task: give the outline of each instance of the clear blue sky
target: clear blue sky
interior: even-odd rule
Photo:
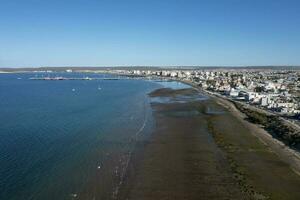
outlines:
[[[0,67],[51,66],[86,66],[147,65],[276,65],[300,65],[300,0],[293,0],[196,0],[104,0],[69,0],[0,0]]]

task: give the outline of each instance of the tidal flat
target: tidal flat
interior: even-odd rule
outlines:
[[[232,113],[212,99],[200,94],[194,88],[175,90],[164,88],[153,92],[148,95],[156,99],[162,97],[165,101],[155,101],[151,104],[154,113],[155,123],[153,133],[147,142],[142,145],[133,158],[129,172],[120,194],[120,199],[131,199],[135,200],[148,199],[246,199],[300,199],[300,176],[295,173],[286,162],[282,161],[271,149],[252,134],[250,129],[242,124]]]

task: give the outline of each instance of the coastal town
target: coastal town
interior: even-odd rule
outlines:
[[[109,0],[73,1],[50,0],[13,1],[1,1],[0,14],[1,33],[0,42],[0,200],[300,200],[300,55],[300,0],[214,0],[192,0],[188,1],[158,0],[143,1]]]
[[[22,76],[18,70],[10,71],[4,76],[13,77],[18,84],[25,83],[43,88],[46,86],[55,88],[59,85],[66,87],[64,93],[72,98],[83,97],[87,90],[77,90],[78,84],[87,88],[96,86],[99,90],[91,89],[91,94],[95,95],[95,99],[105,97],[108,87],[118,85],[125,94],[129,83],[152,85],[159,88],[150,92],[144,91],[144,98],[168,98],[171,102],[150,103],[152,115],[156,120],[153,129],[153,140],[158,141],[146,146],[145,160],[140,161],[134,160],[132,162],[152,163],[141,168],[135,182],[128,182],[123,174],[117,173],[120,168],[125,173],[130,166],[129,161],[135,158],[133,152],[118,159],[120,163],[112,175],[118,179],[125,186],[133,187],[133,195],[150,195],[144,188],[151,187],[157,188],[157,184],[148,186],[149,180],[158,177],[164,177],[165,181],[158,185],[161,189],[169,182],[178,183],[173,178],[182,173],[185,178],[181,179],[183,184],[188,183],[196,200],[199,195],[196,191],[205,191],[212,187],[219,192],[216,197],[214,191],[206,199],[220,199],[225,196],[229,199],[239,199],[243,196],[250,196],[244,199],[257,199],[252,197],[260,196],[264,199],[272,199],[272,195],[280,195],[280,199],[298,199],[299,193],[298,175],[300,168],[299,154],[300,144],[299,73],[298,69],[230,68],[192,68],[127,67],[87,68],[66,67],[53,69],[43,68],[22,71]],[[167,81],[184,83],[193,86],[174,89],[156,85]],[[112,168],[103,160],[92,167],[99,173]],[[123,192],[121,185],[117,182],[112,191],[115,196],[127,197]],[[175,191],[171,186],[168,193],[180,196],[191,191]],[[208,175],[207,182],[195,182],[191,181],[196,177],[203,177]],[[74,199],[85,194],[73,190],[69,195]],[[275,177],[279,184],[274,186],[269,184]],[[131,118],[125,113],[124,121],[130,122]],[[174,163],[172,169],[176,175],[170,173],[170,163]],[[214,153],[217,149],[222,153],[222,157]],[[141,130],[146,126],[146,116],[143,123]],[[95,100],[95,104],[103,108],[101,103]],[[237,191],[233,194],[229,194],[225,191]],[[224,179],[231,184],[223,185]],[[144,184],[136,186],[136,181]],[[175,101],[177,97],[184,101]],[[131,102],[133,106],[139,102]],[[192,165],[193,173],[189,173]],[[216,180],[212,185],[211,179]],[[281,185],[288,185],[284,189]]]
[[[139,76],[160,77],[178,80],[194,84],[206,91],[218,95],[237,101],[243,102],[271,112],[285,116],[298,116],[300,113],[300,70],[272,70],[250,69],[217,69],[211,70],[207,69],[205,70],[111,70],[108,72],[113,73]]]
[[[137,77],[160,78],[179,81],[194,85],[211,94],[217,95],[221,97],[247,104],[277,115],[298,119],[300,115],[300,70],[296,69],[280,69],[276,70],[272,69],[236,69],[232,68],[228,69],[224,68],[212,69],[155,69],[157,68],[143,70],[132,67],[132,69],[124,69],[114,68],[84,70],[76,69],[65,69],[64,72],[68,73],[81,72],[104,73],[133,77]],[[48,77],[33,77],[32,80],[68,80],[72,79],[89,80],[100,79],[86,76],[82,78]],[[56,71],[48,70],[35,70],[34,73],[51,73]],[[117,80],[124,79],[119,77],[118,76]],[[106,79],[113,79],[111,78],[103,78]]]

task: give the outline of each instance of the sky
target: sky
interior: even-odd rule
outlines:
[[[53,66],[238,66],[271,65],[300,65],[300,0],[294,0],[87,0],[0,0],[0,67],[30,67]]]

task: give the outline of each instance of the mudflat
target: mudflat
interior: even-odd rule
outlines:
[[[228,199],[300,199],[300,177],[283,161],[255,136],[251,134],[251,130],[243,124],[225,108],[218,104],[212,99],[201,95],[194,89],[173,90],[169,89],[160,89],[150,94],[151,97],[157,98],[162,97],[163,101],[152,102],[156,124],[152,135],[140,152],[133,157],[134,166],[128,176],[121,193],[120,199],[146,200],[155,199]]]

